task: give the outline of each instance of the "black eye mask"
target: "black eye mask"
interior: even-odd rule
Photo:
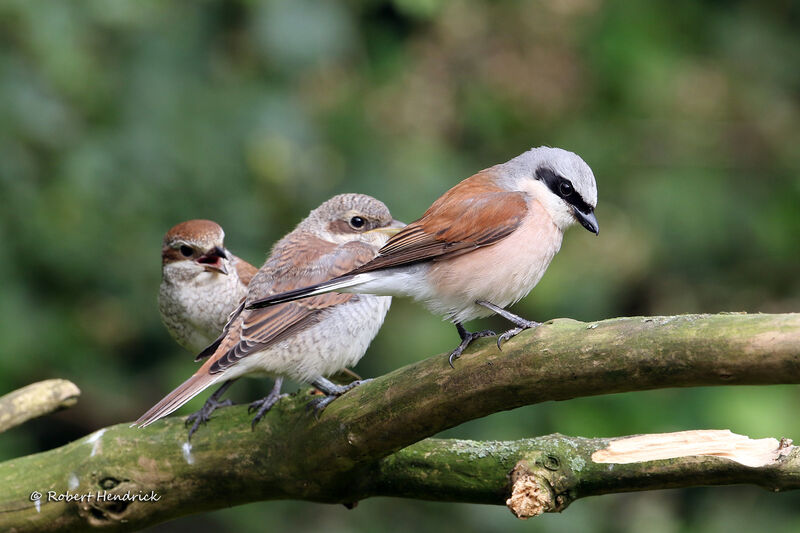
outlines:
[[[536,171],[536,175],[537,179],[544,182],[552,192],[583,213],[588,214],[593,212],[593,207],[586,203],[569,180],[559,175],[549,168],[543,167],[539,167]]]

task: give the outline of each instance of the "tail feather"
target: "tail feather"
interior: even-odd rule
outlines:
[[[131,426],[145,427],[175,411],[205,389],[217,382],[221,377],[221,375],[213,375],[206,373],[201,374],[196,374],[192,376],[166,396],[137,420]]]
[[[364,283],[363,274],[355,274],[337,277],[325,282],[268,296],[249,303],[246,308],[249,309],[256,309],[275,305],[330,292],[340,291],[347,288]]]

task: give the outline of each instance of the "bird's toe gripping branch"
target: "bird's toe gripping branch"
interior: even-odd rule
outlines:
[[[221,397],[235,380],[230,380],[226,382],[209,397],[204,404],[198,411],[187,416],[185,423],[187,427],[192,424],[188,434],[187,441],[190,441],[192,436],[202,424],[206,424],[210,419],[211,415],[216,409],[233,405],[232,399],[220,401]]]
[[[480,300],[476,304],[483,306],[513,323],[516,327],[509,329],[498,337],[497,342],[498,349],[502,350],[502,344],[526,329],[538,327],[541,323],[525,319],[502,308],[488,301]]]
[[[493,330],[486,330],[478,332],[468,332],[461,323],[456,323],[457,329],[462,342],[449,354],[448,361],[451,367],[454,368],[454,361],[459,358],[465,349],[475,340],[484,337],[497,335]]]
[[[251,423],[251,427],[254,431],[255,426],[272,407],[283,397],[288,396],[285,394],[281,394],[283,378],[279,377],[275,379],[273,388],[267,396],[251,403],[248,408],[248,413],[257,412]]]
[[[369,379],[359,380],[354,381],[349,384],[344,386],[333,383],[325,378],[320,377],[311,384],[325,395],[325,396],[315,398],[308,403],[307,410],[313,410],[315,417],[319,417],[319,415],[329,404],[342,395],[356,387],[373,380]]]

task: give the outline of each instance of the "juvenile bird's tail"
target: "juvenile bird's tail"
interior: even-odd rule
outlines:
[[[352,274],[338,277],[325,282],[268,296],[252,302],[245,308],[250,309],[256,309],[275,305],[322,294],[336,291],[349,292],[341,290],[358,285],[365,281],[365,274]]]
[[[145,427],[162,418],[172,413],[208,387],[220,380],[222,374],[212,375],[205,372],[201,374],[195,374],[171,392],[143,415],[135,422],[131,426]]]

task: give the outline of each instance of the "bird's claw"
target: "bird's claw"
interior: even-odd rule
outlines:
[[[527,329],[534,328],[542,324],[534,321],[525,321],[525,323],[517,327],[509,329],[503,333],[498,337],[497,342],[498,349],[502,350],[502,343],[506,342],[518,334]]]
[[[465,333],[459,346],[450,353],[448,359],[449,364],[453,369],[455,368],[453,362],[460,357],[464,350],[475,340],[479,338],[497,335],[493,330],[485,330],[479,332],[469,333]]]
[[[315,398],[308,403],[306,407],[307,411],[313,409],[315,419],[318,419],[321,412],[333,401],[347,392],[362,384],[372,381],[371,377],[370,379],[356,380],[344,386],[338,386],[334,391],[322,391],[325,392],[332,392],[329,394]]]
[[[193,435],[201,425],[205,425],[210,419],[211,415],[216,409],[233,405],[233,401],[229,399],[222,401],[218,401],[210,397],[198,411],[187,416],[185,423],[185,427],[188,427],[192,423],[187,440],[190,440]]]
[[[448,359],[449,364],[454,370],[454,361],[459,358],[460,358],[461,354],[462,353],[464,348],[460,345],[450,353]]]
[[[498,336],[497,341],[497,345],[498,349],[502,351],[502,344],[514,336],[524,330],[520,327],[516,327],[509,330]]]
[[[314,419],[318,419],[321,412],[331,403],[341,395],[328,395],[315,398],[308,403],[305,410],[309,411],[313,410]]]
[[[269,395],[253,402],[248,407],[248,413],[257,412],[251,423],[251,429],[255,429],[256,424],[261,420],[266,413],[270,411],[273,406],[282,398],[288,396],[287,394],[271,393]]]

